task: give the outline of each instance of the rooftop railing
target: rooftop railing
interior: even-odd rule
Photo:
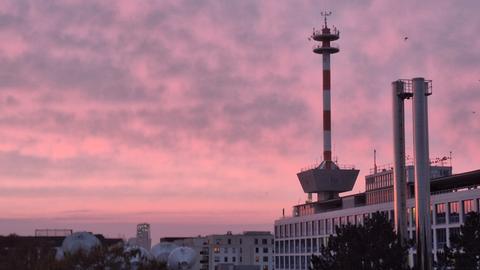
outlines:
[[[324,35],[332,35],[339,36],[340,34],[339,30],[335,27],[331,29],[330,28],[330,33],[323,33],[322,30],[314,30],[312,34],[312,38],[313,36]]]

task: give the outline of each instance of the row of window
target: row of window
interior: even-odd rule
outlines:
[[[216,253],[220,253],[220,251],[223,251],[223,253],[229,253],[230,250],[232,253],[236,253],[237,251],[238,250],[234,247],[231,248],[225,247],[221,249],[220,247],[215,247],[213,249],[215,254]],[[239,248],[239,253],[242,253],[243,252],[242,248]]]
[[[235,263],[237,262],[237,257],[236,257],[231,257],[229,261],[229,257],[225,257],[227,256],[223,257],[223,262],[226,263],[230,262]],[[215,256],[214,258],[214,262],[217,263],[221,262],[221,257],[219,256]],[[238,257],[239,258],[239,262],[242,262],[242,256]]]
[[[292,253],[314,253],[320,251],[321,246],[326,246],[328,242],[328,237],[322,237],[318,238],[299,239],[293,240],[283,240],[275,242],[275,254]]]
[[[362,225],[365,219],[366,219],[370,216],[369,212],[364,214],[337,217],[333,218],[279,225],[275,225],[275,239],[282,238],[324,235],[334,234],[335,227],[348,224],[355,224]],[[474,211],[479,211],[478,207],[480,207],[480,199],[477,199],[477,206],[475,206],[473,198],[468,200],[457,201],[435,204],[435,224],[444,224],[448,221],[449,224],[460,223],[460,213],[463,217],[468,213]],[[416,222],[415,217],[415,207],[407,209],[407,224],[410,226],[414,226]],[[384,214],[392,221],[394,217],[394,210],[384,211]]]
[[[367,177],[366,180],[366,191],[370,191],[370,190],[382,188],[389,187],[393,186],[393,174],[394,173],[390,172],[389,173]]]
[[[358,224],[360,225],[364,223],[364,221],[370,217],[369,212],[364,214],[345,216],[318,220],[295,223],[291,224],[277,225],[275,227],[275,238],[282,238],[295,237],[306,236],[323,235],[327,235],[334,234],[334,228],[341,225],[352,224]],[[389,217],[387,210],[383,212],[388,218],[393,218],[393,209]]]
[[[267,238],[263,238],[261,239],[255,238],[254,240],[254,244],[257,245],[258,245],[261,243],[263,245],[268,245],[268,240]],[[236,244],[234,240],[234,239],[229,238],[227,239],[226,240],[226,244],[229,245]],[[217,245],[221,245],[224,239],[215,239],[215,244]],[[242,245],[242,238],[239,238],[238,240],[238,244]],[[273,239],[271,239],[271,243],[273,244]]]
[[[480,203],[478,203],[476,208],[474,204],[474,200],[465,200],[461,202],[461,210],[460,205],[458,201],[451,202],[445,203],[440,203],[435,205],[435,224],[445,224],[448,220],[448,223],[456,223],[460,222],[460,212],[464,218],[469,212],[475,212],[479,211],[476,209]]]
[[[275,254],[291,254],[306,253],[308,254],[320,252],[322,246],[326,246],[328,243],[328,237],[321,237],[317,238],[298,239],[292,240],[280,240],[275,242]],[[450,238],[453,235],[457,235],[461,232],[459,227],[452,227],[450,228],[438,228],[432,231],[432,248],[437,249],[443,249],[446,244],[447,246],[447,231]],[[411,236],[410,238],[415,242],[416,235],[415,230],[410,230]],[[433,245],[435,239],[436,245]]]
[[[311,266],[311,256],[309,255],[307,256],[276,256],[275,259],[275,269],[309,269],[309,266]]]
[[[225,254],[228,254],[229,252],[234,253],[238,252],[237,251],[237,248],[233,247],[232,248],[226,247],[221,248],[219,247],[214,247],[213,249],[214,253],[220,253],[221,251]],[[261,249],[263,253],[269,253],[269,249],[268,247],[264,247],[262,248],[256,247],[255,249],[255,253],[260,253],[260,251]],[[241,247],[238,249],[239,251],[239,253],[243,253],[243,249]]]
[[[372,191],[367,192],[366,197],[366,204],[370,205],[371,204],[377,204],[389,202],[393,201],[394,199],[393,188],[388,188],[390,189],[384,189]]]
[[[261,256],[256,256],[255,258],[255,262],[257,263],[264,262],[262,263],[267,263],[269,262],[269,258],[268,256],[264,256],[260,257]],[[236,263],[237,261],[237,257],[233,256],[233,257],[224,256],[226,257],[223,257],[223,262],[226,263]],[[215,256],[214,258],[214,262],[216,263],[220,263],[221,261],[221,257],[219,256]],[[238,258],[238,262],[242,263],[242,256],[239,256]]]

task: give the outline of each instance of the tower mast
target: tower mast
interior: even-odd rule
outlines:
[[[332,149],[331,126],[331,78],[330,59],[330,55],[340,52],[338,46],[335,46],[330,42],[339,39],[339,32],[336,28],[330,29],[327,23],[327,17],[333,13],[325,11],[320,14],[324,17],[324,24],[321,31],[313,31],[312,39],[321,43],[314,46],[313,51],[314,53],[322,55],[323,69],[323,142],[323,148],[324,146],[323,156],[325,168],[329,169],[333,168],[332,161]]]

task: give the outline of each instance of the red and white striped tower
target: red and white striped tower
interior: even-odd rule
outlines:
[[[312,203],[312,194],[316,193],[318,202],[339,198],[339,194],[343,192],[351,191],[360,172],[353,167],[340,167],[332,161],[331,124],[331,86],[330,55],[339,52],[339,47],[330,42],[339,39],[339,32],[334,26],[331,30],[327,24],[327,16],[331,15],[331,12],[321,12],[324,17],[324,23],[323,28],[319,31],[314,30],[310,38],[321,43],[313,46],[313,52],[317,54],[321,54],[323,59],[323,126],[324,160],[320,165],[313,168],[303,170],[296,174],[302,186],[303,191],[308,194],[308,203]]]
[[[324,18],[324,23],[323,28],[319,31],[314,30],[311,38],[322,43],[314,45],[313,52],[317,54],[322,54],[323,62],[323,137],[324,151],[323,155],[324,161],[324,169],[330,169],[334,167],[332,160],[331,126],[331,80],[330,59],[330,55],[339,52],[339,47],[330,42],[339,39],[339,32],[336,28],[330,29],[327,24],[327,16],[331,15],[331,12],[322,12],[321,14]]]

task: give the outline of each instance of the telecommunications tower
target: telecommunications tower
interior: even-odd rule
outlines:
[[[321,14],[324,18],[324,24],[321,30],[313,30],[310,40],[321,42],[314,45],[313,52],[322,55],[323,63],[323,146],[323,162],[315,168],[304,170],[297,174],[303,189],[308,195],[308,201],[312,202],[312,193],[317,193],[318,201],[323,201],[338,198],[339,193],[349,191],[352,189],[359,171],[353,168],[340,168],[332,159],[331,110],[331,82],[330,55],[339,52],[339,47],[331,42],[339,39],[340,32],[334,27],[329,29],[327,22],[327,16],[331,16],[331,12],[322,12]]]

